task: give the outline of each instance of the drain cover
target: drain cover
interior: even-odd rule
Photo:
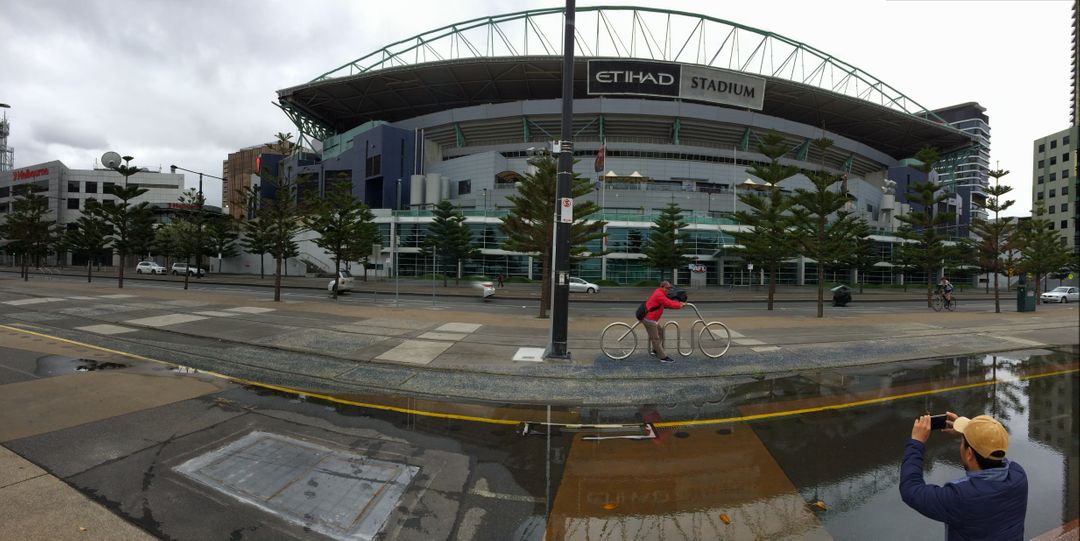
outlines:
[[[177,467],[176,471],[232,497],[334,538],[348,541],[372,539],[379,531],[418,471],[419,467],[371,459],[344,449],[334,449],[272,433],[253,432],[227,446],[194,458]]]

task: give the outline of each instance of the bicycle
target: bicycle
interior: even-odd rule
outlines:
[[[675,330],[676,351],[684,357],[692,355],[696,346],[708,358],[720,358],[729,350],[731,343],[731,332],[725,324],[719,321],[706,322],[694,304],[686,302],[685,306],[693,309],[698,318],[690,326],[690,348],[683,352],[678,323],[671,320],[664,324],[665,337],[669,326],[674,326]],[[601,334],[600,341],[601,350],[608,357],[614,360],[621,360],[630,356],[637,349],[638,337],[634,330],[643,325],[640,320],[631,325],[623,322],[614,322],[606,326]],[[703,326],[699,331],[695,331],[698,325]],[[695,332],[698,338],[695,344]]]
[[[937,292],[933,294],[931,305],[934,311],[939,312],[944,308],[949,311],[955,311],[957,305],[957,301],[954,294],[951,300],[946,300],[941,292]]]

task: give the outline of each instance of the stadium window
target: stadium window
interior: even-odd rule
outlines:
[[[1045,152],[1045,144],[1040,144],[1038,148],[1038,152],[1042,153]]]
[[[1044,193],[1040,192],[1037,195],[1037,200],[1043,200],[1044,198]]]
[[[1062,162],[1067,162],[1070,160],[1070,156],[1069,153],[1065,152],[1067,153],[1063,153],[1061,157]]]
[[[1064,186],[1061,190],[1061,195],[1068,195],[1069,191],[1069,187],[1068,186]]]
[[[375,155],[367,158],[365,165],[365,177],[371,177],[381,175],[381,155]]]
[[[1044,168],[1045,166],[1045,160],[1039,160],[1037,167],[1040,168]]]
[[[1039,184],[1043,184],[1045,179],[1045,176],[1041,175],[1037,177],[1037,183]]]
[[[1056,140],[1052,140],[1050,143],[1050,148],[1053,149],[1057,147],[1057,142]]]
[[[73,210],[78,210],[79,208],[79,199],[75,198],[68,198],[67,201],[67,208]]]
[[[1068,169],[1064,170],[1063,169],[1061,176],[1062,179],[1066,179],[1070,177],[1070,173]]]
[[[8,211],[9,203],[3,202],[5,203],[0,203],[0,213],[7,213]]]
[[[1049,178],[1050,181],[1054,181],[1057,180],[1057,176],[1056,173],[1050,173]]]
[[[1056,196],[1056,189],[1050,189],[1049,193],[1049,197],[1053,198],[1054,197]]]
[[[109,193],[114,189],[115,183],[111,182],[103,182],[102,187],[102,193],[108,194]]]
[[[78,181],[68,181],[67,186],[67,193],[80,193],[80,185]]]
[[[1056,156],[1052,156],[1053,157],[1050,157],[1049,163],[1051,166],[1057,164],[1057,158]]]
[[[1060,205],[1060,209],[1062,213],[1067,213],[1068,211],[1068,203],[1063,203]]]
[[[1050,205],[1048,208],[1048,213],[1050,214],[1054,214],[1056,210],[1056,206],[1054,205]]]
[[[466,195],[471,193],[471,180],[462,180],[458,181],[457,190],[458,195]]]
[[[0,198],[5,197],[9,197],[10,195],[10,187],[0,187]]]
[[[1060,223],[1060,228],[1063,229],[1067,229],[1068,227],[1068,220],[1062,220]]]
[[[1070,137],[1069,135],[1065,135],[1062,140],[1063,147],[1070,144]]]
[[[87,181],[85,184],[85,193],[97,193],[97,182]]]

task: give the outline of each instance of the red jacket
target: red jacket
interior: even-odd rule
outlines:
[[[653,321],[658,321],[662,315],[665,308],[678,309],[682,307],[682,303],[678,301],[668,298],[665,289],[661,287],[654,291],[646,302],[646,312],[645,319]]]

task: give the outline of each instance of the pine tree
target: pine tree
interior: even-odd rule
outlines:
[[[457,277],[456,284],[460,284],[461,274],[460,270],[461,262],[478,256],[480,252],[474,245],[471,231],[467,226],[465,216],[446,199],[437,204],[433,210],[433,221],[429,224],[422,251],[423,256],[431,256],[435,254],[445,265],[450,265],[457,270]],[[448,285],[447,274],[443,272],[444,288]]]
[[[119,257],[118,288],[123,288],[124,271],[127,264],[129,255],[146,252],[153,242],[154,234],[152,213],[147,202],[132,204],[131,200],[149,191],[136,185],[114,186],[105,190],[119,200],[111,205],[106,203],[96,207],[95,211],[108,223],[110,230],[109,238],[111,247]]]
[[[688,255],[688,236],[683,230],[688,224],[683,220],[682,209],[675,203],[671,202],[661,212],[650,229],[645,243],[640,252],[645,256],[642,261],[645,266],[659,270],[661,280],[665,279],[667,271],[686,266],[690,261]],[[671,281],[675,281],[677,275],[672,274]]]
[[[528,160],[534,170],[527,173],[522,181],[518,184],[516,193],[507,198],[513,204],[507,215],[501,219],[501,229],[507,237],[503,244],[503,249],[542,256],[542,273],[541,296],[539,318],[547,318],[547,310],[551,303],[552,251],[556,210],[556,190],[557,162],[551,155],[544,155]],[[582,199],[593,191],[590,182],[575,173],[571,180],[571,195],[575,200],[569,238],[569,249],[571,257],[583,254],[587,242],[600,239],[606,222],[587,220],[600,209],[594,202]]]
[[[790,211],[794,201],[779,189],[778,183],[798,173],[798,167],[780,164],[779,160],[789,149],[779,134],[771,132],[763,136],[757,148],[759,152],[771,160],[768,165],[755,165],[747,171],[765,181],[768,192],[765,196],[746,190],[738,198],[750,211],[736,211],[734,218],[735,222],[750,229],[733,233],[737,245],[741,246],[739,252],[745,261],[761,268],[768,276],[767,310],[773,310],[778,271],[783,262],[794,255],[795,247],[788,229],[792,225]]]
[[[55,233],[55,225],[46,219],[49,209],[49,202],[47,197],[27,190],[13,202],[12,210],[0,226],[0,238],[8,240],[7,249],[14,253],[22,254],[20,272],[24,281],[28,281],[30,264],[31,260],[37,260],[47,254],[50,240]]]
[[[1020,255],[1019,261],[1021,271],[1033,275],[1035,283],[1035,297],[1041,303],[1040,295],[1041,281],[1044,276],[1076,265],[1076,258],[1059,232],[1052,229],[1054,223],[1043,217],[1045,210],[1040,202],[1033,211],[1032,217],[1028,220],[1021,222],[1016,233]]]
[[[87,280],[89,284],[92,280],[92,263],[93,257],[105,250],[108,242],[109,225],[95,209],[100,203],[91,199],[86,201],[83,214],[75,222],[75,227],[65,232],[66,243],[73,253],[87,255]]]
[[[307,228],[320,235],[313,242],[332,256],[335,266],[332,296],[337,300],[341,271],[341,260],[348,261],[350,255],[356,252],[355,243],[359,236],[360,213],[367,207],[351,194],[351,184],[338,184],[325,198],[316,201],[312,208],[312,212],[304,217],[304,222]]]
[[[949,237],[944,227],[953,222],[954,214],[949,212],[938,212],[938,206],[949,198],[949,194],[940,190],[940,186],[932,180],[930,174],[939,159],[938,153],[930,147],[925,147],[914,156],[921,163],[914,167],[928,176],[924,182],[914,183],[908,186],[907,198],[911,206],[911,213],[896,217],[909,226],[898,230],[898,236],[913,243],[904,244],[905,260],[926,273],[927,287],[926,292],[927,306],[930,307],[935,283],[935,271],[939,269],[945,254],[944,242]]]
[[[1000,313],[999,275],[1006,269],[1002,257],[1009,244],[1009,240],[1014,231],[1013,225],[1009,220],[1001,218],[1000,213],[1014,204],[1013,200],[1001,199],[1012,190],[1012,186],[1000,185],[1000,178],[1008,174],[1007,170],[991,170],[988,174],[996,180],[994,186],[987,188],[986,192],[988,196],[984,203],[978,204],[981,208],[994,213],[993,221],[976,220],[972,227],[973,233],[979,237],[978,251],[980,258],[980,267],[994,274],[994,293],[995,313]]]

